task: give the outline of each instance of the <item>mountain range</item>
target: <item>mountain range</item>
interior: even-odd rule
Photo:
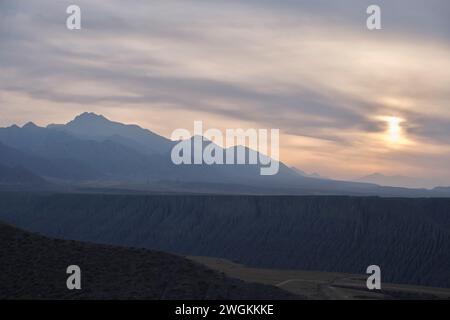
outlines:
[[[279,172],[273,176],[260,176],[260,164],[248,165],[174,165],[169,154],[176,142],[135,125],[129,125],[111,121],[101,115],[85,112],[66,124],[52,124],[45,127],[40,127],[30,122],[21,127],[15,125],[5,128],[0,128],[0,165],[11,169],[19,167],[31,174],[55,185],[63,185],[75,188],[85,187],[139,190],[159,190],[179,192],[271,194],[334,194],[357,195],[402,196],[450,196],[450,192],[445,188],[433,190],[384,187],[371,183],[339,181],[323,178],[316,174],[309,175],[298,169],[291,168],[280,162]],[[255,151],[242,146],[237,146],[233,149],[245,148],[247,155]],[[213,142],[204,139],[204,146]]]
[[[375,173],[359,178],[354,181],[361,182],[372,183],[384,186],[400,187],[417,188],[432,188],[440,184],[436,180],[404,176],[400,175],[385,175],[381,173]]]
[[[29,186],[41,186],[46,184],[45,180],[38,176],[34,174],[28,170],[21,167],[9,167],[0,165],[0,186],[3,185]]]

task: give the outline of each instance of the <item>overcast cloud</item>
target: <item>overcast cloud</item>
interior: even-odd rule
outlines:
[[[225,1],[200,0],[194,1],[75,1],[82,8],[82,31],[70,31],[65,28],[66,8],[72,1],[44,1],[0,0],[0,125],[22,124],[30,120],[42,125],[54,122],[66,122],[82,111],[94,111],[118,121],[137,123],[166,136],[179,127],[191,128],[193,120],[203,120],[208,127],[228,128],[240,127],[281,128],[282,161],[308,171],[318,171],[327,176],[346,179],[376,172],[434,178],[437,184],[450,184],[450,14],[450,2],[443,0],[364,1],[360,0],[271,1],[267,0]],[[382,31],[367,31],[365,8],[374,2],[382,7]],[[389,143],[386,138],[387,123],[382,119],[387,116],[402,118],[402,143]]]

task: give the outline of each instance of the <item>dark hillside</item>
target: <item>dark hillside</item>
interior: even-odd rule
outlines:
[[[230,278],[184,258],[156,251],[99,245],[72,241],[51,239],[20,230],[0,223],[0,299],[291,299],[297,297],[275,287],[258,284],[252,284]],[[81,290],[68,290],[66,286],[67,275],[66,268],[73,263],[81,267]]]

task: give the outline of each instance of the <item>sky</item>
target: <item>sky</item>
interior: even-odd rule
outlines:
[[[68,122],[83,111],[95,112],[117,121],[137,124],[167,137],[178,127],[192,130],[194,120],[202,120],[205,128],[231,128],[280,129],[280,160],[289,165],[335,179],[351,179],[377,172],[389,175],[403,175],[431,181],[430,185],[450,185],[450,2],[446,0],[346,0],[273,1],[265,0],[228,1],[205,0],[162,1],[78,0],[0,0],[0,127],[32,121],[39,125]],[[82,30],[66,29],[66,8],[73,3],[81,7]],[[366,26],[367,7],[372,4],[380,5],[382,30],[369,31]]]

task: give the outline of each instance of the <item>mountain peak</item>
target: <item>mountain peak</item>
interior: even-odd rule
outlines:
[[[98,120],[105,121],[109,121],[103,115],[99,115],[93,112],[85,112],[75,117],[75,119],[71,122],[82,121],[100,121]]]
[[[21,128],[26,129],[33,129],[38,128],[38,126],[32,122],[29,122],[27,123]]]

